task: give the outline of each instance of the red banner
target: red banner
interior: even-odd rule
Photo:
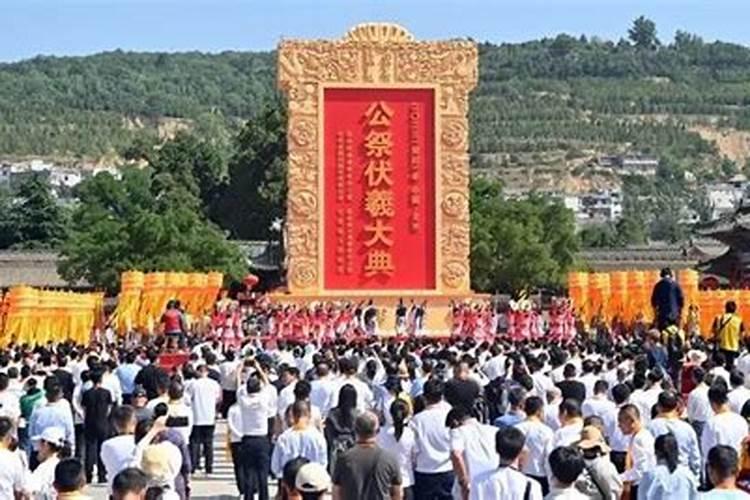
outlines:
[[[324,140],[325,162],[324,186],[325,262],[324,285],[327,290],[372,289],[435,289],[435,136],[434,91],[430,89],[325,89],[324,94]]]

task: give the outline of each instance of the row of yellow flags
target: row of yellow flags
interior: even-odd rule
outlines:
[[[78,343],[88,343],[92,332],[97,327],[103,326],[104,293],[81,293],[43,290],[25,286],[18,286],[12,288],[0,298],[0,345],[4,346],[12,342],[20,344],[43,345],[50,341],[58,342],[72,340]]]
[[[658,271],[617,271],[608,273],[595,273],[577,272],[568,274],[568,292],[577,313],[584,322],[591,324],[597,320],[611,321],[616,318],[628,323],[643,320],[650,323],[653,319],[653,310],[651,304],[651,295],[653,286],[660,278]],[[685,307],[683,314],[683,324],[693,322],[703,336],[710,336],[713,320],[724,311],[725,303],[729,300],[735,300],[745,324],[750,324],[750,307],[741,307],[745,304],[750,304],[750,290],[699,290],[699,273],[693,270],[680,270],[676,276],[684,295]]]
[[[135,329],[143,331],[153,332],[157,327],[168,302],[173,299],[179,300],[181,307],[189,317],[201,317],[212,310],[223,283],[223,273],[197,273],[163,272],[144,273],[137,271],[128,271],[121,274],[121,289],[116,310],[112,318],[113,326],[118,333],[122,334]]]

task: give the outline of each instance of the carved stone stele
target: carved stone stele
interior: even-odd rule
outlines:
[[[430,88],[436,91],[435,130],[437,156],[435,160],[437,236],[436,241],[436,292],[448,294],[469,293],[469,232],[468,202],[469,178],[468,142],[468,95],[477,83],[478,52],[473,42],[463,40],[419,42],[403,27],[386,23],[366,23],[354,27],[340,40],[285,40],[280,43],[278,53],[278,84],[288,97],[289,190],[287,214],[288,287],[292,294],[325,294],[322,274],[323,259],[321,242],[324,236],[322,214],[323,130],[318,130],[323,106],[321,90],[328,85],[355,88],[382,85],[388,88]]]

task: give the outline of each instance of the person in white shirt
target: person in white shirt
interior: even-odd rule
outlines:
[[[28,477],[24,488],[26,492],[32,500],[46,500],[55,497],[54,485],[55,469],[60,460],[59,455],[67,448],[65,440],[65,431],[59,427],[49,427],[44,430],[39,438],[39,447],[38,456],[40,463],[36,468]]]
[[[414,416],[411,423],[411,427],[415,434],[416,448],[415,473],[415,498],[446,498],[451,496],[454,480],[450,455],[450,437],[446,424],[446,419],[451,407],[443,399],[444,386],[443,382],[437,379],[430,379],[424,385],[423,394],[426,404],[425,409]]]
[[[224,418],[227,418],[229,409],[236,401],[236,394],[238,387],[236,377],[236,372],[242,361],[236,359],[235,351],[229,349],[225,354],[225,359],[219,366],[219,371],[221,380],[220,384],[222,391],[221,413]]]
[[[534,393],[544,401],[548,390],[552,389],[555,385],[551,378],[542,372],[542,363],[536,358],[532,358],[528,363],[528,365],[534,385]]]
[[[629,438],[629,443],[626,460],[626,470],[620,475],[626,490],[630,490],[632,498],[637,498],[638,486],[645,473],[655,465],[656,461],[653,436],[642,424],[638,407],[632,404],[626,404],[620,410],[618,416],[618,424],[623,434]]]
[[[245,476],[241,473],[242,469],[242,453],[241,455],[243,433],[242,424],[242,410],[239,402],[235,402],[227,411],[227,430],[229,438],[231,456],[234,470],[235,480],[240,496],[244,496],[246,488],[245,483]]]
[[[595,367],[595,363],[590,359],[583,360],[582,367],[583,374],[580,378],[580,382],[582,382],[586,389],[586,398],[590,398],[594,396],[595,392],[595,384],[600,378],[599,374],[594,373]]]
[[[180,433],[186,443],[189,443],[193,425],[193,413],[191,408],[183,402],[184,392],[184,388],[182,384],[179,380],[174,380],[170,383],[168,391],[167,416],[174,424],[171,426]]]
[[[11,450],[10,448],[13,442],[15,431],[15,427],[13,421],[7,417],[0,417],[0,498],[7,499],[12,499],[23,494],[26,477],[26,468],[20,452]]]
[[[545,496],[549,490],[547,464],[547,452],[549,443],[553,437],[554,432],[543,422],[543,416],[544,406],[541,398],[531,396],[524,401],[524,409],[527,419],[515,426],[522,431],[525,437],[523,468],[520,471],[539,482]]]
[[[477,476],[483,473],[495,470],[500,460],[493,443],[497,431],[496,427],[479,423],[475,418],[471,417],[469,410],[462,406],[458,406],[451,409],[446,418],[447,423],[450,430],[450,455],[456,480],[453,491],[453,498],[461,498],[465,500],[469,499],[470,486]]]
[[[713,376],[715,381],[718,377],[723,380],[728,387],[730,383],[730,374],[725,367],[726,363],[726,358],[723,352],[718,352],[714,354],[712,361],[714,366],[710,369],[709,373]]]
[[[735,368],[730,374],[730,381],[732,389],[728,395],[729,404],[732,411],[739,414],[746,401],[750,400],[750,390],[745,385],[745,376],[739,369]]]
[[[201,364],[198,368],[198,378],[192,381],[188,391],[188,399],[193,415],[193,426],[190,438],[191,459],[193,472],[199,468],[202,450],[205,462],[205,471],[208,475],[213,473],[213,441],[216,421],[217,407],[221,403],[222,392],[221,385],[207,375],[209,371],[207,364]]]
[[[750,495],[738,489],[736,485],[737,476],[739,471],[739,460],[736,450],[730,446],[718,445],[710,450],[707,455],[707,468],[710,481],[713,486],[712,490],[701,494],[700,498],[704,500],[750,500]]]
[[[680,418],[679,411],[680,396],[674,391],[665,391],[660,394],[658,403],[659,413],[648,425],[648,429],[655,438],[665,434],[672,434],[677,442],[679,453],[679,463],[694,475],[695,480],[701,477],[701,458],[698,440],[696,433],[692,426]]]
[[[105,371],[102,376],[102,387],[108,390],[111,394],[115,405],[119,405],[122,404],[122,400],[123,392],[120,380],[113,370],[116,365],[114,361],[103,362],[102,365]]]
[[[316,406],[312,404],[310,400],[311,388],[311,383],[305,380],[300,380],[295,383],[293,393],[295,398],[294,401],[306,401],[310,406],[312,424],[322,432],[323,430],[323,420],[321,410]],[[291,412],[291,405],[289,405],[286,410],[283,416],[282,429],[285,429],[292,425]]]
[[[499,467],[495,470],[489,471],[476,477],[470,489],[469,500],[541,500],[543,496],[541,487],[537,481],[529,478],[522,473],[518,471],[519,461],[524,445],[525,439],[523,434],[517,427],[505,427],[497,431],[495,439],[495,448],[500,458]]]
[[[551,472],[550,489],[550,493],[546,495],[545,500],[589,500],[589,496],[585,495],[576,488],[575,484],[585,467],[585,463],[581,454],[575,447],[569,446],[561,446],[554,449],[550,455],[549,460]]]
[[[554,432],[553,436],[548,445],[548,454],[554,449],[560,446],[567,446],[571,445],[580,439],[580,434],[584,425],[579,402],[574,399],[566,399],[560,404],[559,411],[559,419],[562,426]]]
[[[282,474],[284,465],[293,458],[302,457],[327,467],[327,445],[324,435],[310,423],[310,408],[308,403],[304,401],[296,401],[292,406],[293,426],[278,436],[271,458],[271,470],[278,478]]]
[[[493,344],[490,348],[491,357],[483,365],[482,370],[486,377],[491,381],[496,379],[505,375],[505,365],[506,359],[501,347],[497,344]]]
[[[117,435],[108,439],[102,443],[100,455],[101,462],[106,471],[108,493],[112,494],[112,483],[116,475],[122,470],[130,466],[134,465],[136,445],[134,436],[137,422],[134,408],[128,405],[113,407],[110,418]]]
[[[8,417],[17,425],[21,414],[20,407],[20,400],[16,393],[12,392],[9,387],[10,383],[10,377],[5,373],[0,373],[0,416],[4,416]]]
[[[553,388],[548,389],[545,396],[546,398],[546,405],[544,409],[544,423],[552,430],[554,431],[560,428],[559,413],[559,406],[562,401],[562,391],[556,386],[551,387]]]
[[[246,498],[252,498],[254,493],[251,489],[255,484],[260,499],[265,500],[269,499],[268,488],[268,479],[270,467],[269,415],[275,414],[275,408],[263,392],[263,386],[270,385],[264,370],[253,360],[256,372],[250,376],[244,385],[239,385],[237,399],[240,411],[240,427],[232,432],[241,436],[241,444],[238,455],[238,468],[234,471],[238,479],[238,487]],[[239,381],[241,371],[239,368],[236,375]],[[230,425],[230,429],[237,424],[234,420]]]
[[[704,454],[704,464],[707,452],[717,445],[732,446],[740,455],[742,443],[748,433],[747,422],[739,415],[731,411],[728,401],[726,386],[720,382],[714,382],[708,391],[708,397],[715,416],[709,419],[704,428],[701,438],[701,448]]]
[[[330,372],[330,366],[328,362],[323,360],[316,365],[316,372],[317,378],[311,382],[311,388],[310,401],[312,405],[320,409],[323,418],[327,417],[327,415],[331,408],[327,406],[333,398],[333,393],[339,389],[339,385]]]
[[[702,432],[706,422],[714,415],[708,397],[709,381],[713,379],[700,367],[696,367],[693,371],[693,378],[697,385],[689,394],[687,405],[687,416],[697,435],[700,441],[702,436]],[[708,452],[705,449],[703,453]]]
[[[357,364],[352,358],[343,358],[339,360],[339,367],[341,375],[338,382],[339,386],[331,395],[332,397],[327,406],[328,411],[338,405],[338,399],[339,389],[348,383],[353,386],[357,392],[357,411],[362,412],[368,410],[373,409],[375,400],[373,392],[368,385],[356,376],[357,372]]]
[[[380,428],[375,442],[380,448],[391,451],[395,454],[398,461],[401,475],[402,498],[413,498],[415,447],[415,436],[413,430],[407,425],[410,414],[410,408],[408,403],[401,399],[397,399],[390,405],[391,424]]]
[[[585,400],[582,405],[582,414],[584,418],[594,415],[602,419],[605,427],[605,435],[609,437],[611,431],[617,426],[617,407],[614,402],[608,399],[609,385],[605,380],[598,380],[594,385],[594,393],[592,397]]]
[[[277,416],[282,428],[283,428],[284,417],[289,406],[293,404],[295,400],[294,389],[296,384],[299,379],[299,372],[296,367],[284,366],[280,370],[279,376],[283,387],[279,392],[277,402]]]

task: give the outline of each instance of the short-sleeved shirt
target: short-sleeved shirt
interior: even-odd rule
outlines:
[[[378,447],[356,446],[346,452],[338,458],[333,475],[333,483],[341,488],[342,494],[342,500],[378,500],[391,498],[390,493],[391,486],[401,486],[400,468],[397,458],[390,452]]]
[[[81,404],[84,410],[84,434],[91,436],[105,437],[109,434],[108,421],[109,411],[113,401],[110,391],[102,387],[95,387],[83,393]]]

